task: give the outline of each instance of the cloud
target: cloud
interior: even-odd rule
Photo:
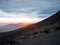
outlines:
[[[54,13],[60,10],[60,0],[0,0],[0,18],[19,18],[24,17],[27,18],[25,17],[40,19],[38,20],[46,18],[50,16]]]
[[[1,17],[10,18],[27,18],[25,17],[34,18],[44,18],[49,16],[49,14],[38,14],[38,11],[30,12],[31,13],[26,12],[14,13],[9,13],[1,11],[0,12],[0,19]]]
[[[7,18],[11,17],[15,17],[17,16],[11,13],[7,13],[2,11],[0,11],[0,18],[3,17],[7,17]]]
[[[9,22],[16,22],[14,23],[21,21],[19,20],[23,21],[25,18],[27,20],[29,18],[33,20],[33,22],[36,21],[34,22],[38,22],[46,18],[42,16],[44,15],[43,14],[39,15],[37,14],[37,10],[36,12],[28,13],[23,13],[25,12],[19,13],[8,13],[1,11],[0,12],[0,23],[6,22],[4,23]],[[39,16],[40,16],[40,17],[39,18]]]
[[[0,10],[5,11],[5,12],[10,12],[10,13],[13,12],[13,13],[17,13],[18,12],[20,13],[20,12],[32,12],[32,11],[40,11],[40,13],[44,13],[45,10],[48,10],[46,12],[48,12],[49,11],[49,9],[51,9],[50,12],[51,13],[51,11],[53,11],[52,13],[54,13],[54,11],[59,10],[60,8],[58,9],[58,7],[60,7],[60,0],[0,0]],[[53,8],[57,10],[54,10],[54,11],[52,10]]]

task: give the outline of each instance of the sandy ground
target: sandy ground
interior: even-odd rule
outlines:
[[[56,31],[51,33],[45,34],[40,35],[42,36],[38,36],[35,38],[22,40],[20,39],[16,40],[22,45],[60,45],[60,30],[58,31]]]

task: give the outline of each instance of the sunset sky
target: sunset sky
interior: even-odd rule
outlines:
[[[60,0],[0,0],[0,23],[11,22],[37,22],[46,18],[50,16],[60,10]]]

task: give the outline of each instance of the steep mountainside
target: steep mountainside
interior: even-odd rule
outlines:
[[[37,24],[42,27],[43,25],[43,27],[46,26],[51,25],[55,23],[59,23],[60,25],[60,11],[50,17],[38,23]]]
[[[10,32],[0,33],[0,42],[2,45],[3,43],[9,43],[15,40],[16,41],[16,40],[21,40],[21,39],[23,40],[27,38],[27,39],[30,39],[30,37],[33,39],[32,37],[36,37],[41,34],[40,38],[43,35],[44,35],[42,38],[42,40],[40,40],[40,43],[42,41],[42,45],[43,43],[46,39],[45,39],[45,36],[47,36],[47,35],[45,35],[46,33],[48,34],[50,32],[51,34],[54,34],[52,33],[54,31],[60,30],[60,11],[50,17],[47,18],[48,18],[40,22],[33,24],[15,30],[13,31],[10,31]],[[35,43],[34,40],[33,40],[33,43],[29,45],[33,45],[33,43]],[[38,40],[40,39],[38,38],[37,43],[39,42]],[[50,36],[48,38],[52,36]],[[50,39],[48,39],[49,41]],[[25,43],[23,44],[24,45]],[[29,37],[29,36],[31,36]],[[19,38],[21,38],[19,39]],[[57,34],[57,33],[56,34]],[[49,34],[50,35],[50,34]],[[36,35],[36,36],[35,36]],[[22,37],[21,36],[22,36]],[[60,36],[59,36],[60,37]],[[47,38],[47,37],[46,37]],[[58,37],[57,37],[58,38]],[[43,39],[44,39],[44,40]],[[36,40],[35,41],[36,41]],[[43,41],[42,40],[43,40]],[[19,41],[18,41],[19,42]],[[51,42],[51,41],[50,41]],[[28,42],[29,43],[29,42]],[[37,45],[37,44],[36,44]],[[40,45],[40,44],[39,45]],[[46,44],[45,44],[46,45]],[[48,45],[48,44],[47,44]]]
[[[17,30],[17,31],[21,31],[22,30],[28,32],[26,31],[31,31],[32,30],[33,31],[37,29],[39,29],[43,30],[43,28],[45,28],[54,24],[60,24],[60,11],[58,12],[50,17],[49,17],[46,19],[42,21],[35,24],[32,24],[22,28],[18,29]]]

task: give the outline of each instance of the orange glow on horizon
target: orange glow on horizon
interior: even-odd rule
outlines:
[[[28,22],[19,22],[21,23],[17,23],[24,26],[26,25],[33,24],[30,22],[31,23]]]

